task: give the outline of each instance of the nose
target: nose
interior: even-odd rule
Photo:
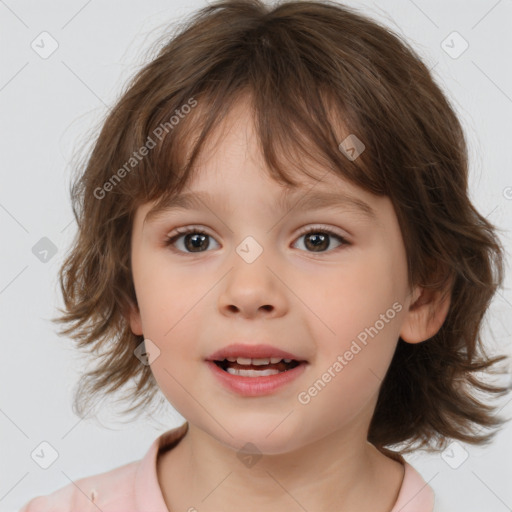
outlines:
[[[237,315],[245,318],[266,317],[270,318],[283,316],[288,311],[288,303],[286,293],[286,287],[279,275],[279,269],[269,267],[262,253],[252,264],[247,262],[237,254],[234,259],[234,264],[223,283],[223,288],[219,296],[218,303],[220,312],[225,315]]]

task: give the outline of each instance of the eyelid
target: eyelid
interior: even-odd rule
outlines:
[[[298,233],[295,235],[294,242],[298,240],[303,235],[317,232],[326,233],[331,236],[338,238],[341,243],[339,247],[325,251],[316,252],[312,251],[300,251],[313,255],[320,255],[329,254],[335,252],[339,249],[346,246],[352,245],[347,236],[338,229],[327,225],[319,224],[309,224],[300,229]],[[208,236],[217,242],[214,236],[201,226],[193,225],[181,227],[175,229],[165,237],[164,243],[165,247],[169,247],[174,252],[180,255],[191,255],[212,252],[210,251],[200,251],[197,253],[181,251],[175,248],[174,243],[183,236],[190,233],[201,234]]]
[[[194,233],[203,234],[215,239],[214,235],[213,235],[207,230],[203,227],[198,225],[186,225],[188,226],[180,227],[176,228],[166,235],[165,240],[167,242],[173,239],[177,238],[182,235],[185,235],[190,233]]]
[[[314,224],[309,224],[300,229],[298,233],[295,236],[296,238],[316,230],[320,231],[322,230],[340,237],[348,243],[349,235],[345,232],[341,232],[335,228],[328,225],[312,223]],[[199,225],[189,225],[182,227],[178,227],[166,236],[166,240],[172,239],[178,235],[182,235],[194,232],[205,234],[215,239],[214,235],[210,234],[205,228]]]
[[[324,231],[329,233],[334,234],[347,241],[348,244],[348,239],[349,235],[345,232],[341,232],[339,229],[332,227],[328,225],[321,224],[317,224],[313,223],[303,227],[299,231],[296,236],[297,237],[304,235],[304,234],[312,232],[316,230],[319,231]]]

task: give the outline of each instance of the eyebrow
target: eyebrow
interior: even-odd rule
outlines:
[[[306,193],[299,197],[297,191],[288,189],[279,197],[278,206],[283,210],[299,209],[304,211],[322,209],[351,210],[369,220],[375,221],[377,217],[375,210],[366,202],[349,194],[342,192],[321,191]],[[228,214],[234,213],[222,198],[213,195],[205,191],[178,194],[169,198],[160,205],[156,205],[148,211],[144,219],[144,224],[155,220],[174,210],[196,209],[200,210],[209,209],[205,204],[215,205]]]

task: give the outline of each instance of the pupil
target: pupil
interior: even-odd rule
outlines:
[[[319,249],[327,249],[329,245],[328,238],[324,235],[320,233],[312,233],[306,237],[306,244],[308,247],[308,241],[313,239],[317,242],[313,241],[312,248],[316,251]]]
[[[200,252],[194,249],[201,249],[201,243],[205,241],[207,235],[195,233],[193,234],[189,234],[185,236],[185,244],[188,250],[192,252]],[[208,249],[209,243],[207,243],[204,249]]]

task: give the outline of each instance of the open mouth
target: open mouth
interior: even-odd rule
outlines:
[[[291,370],[300,364],[300,362],[295,360],[275,358],[269,359],[245,359],[239,358],[235,360],[234,357],[220,361],[213,361],[218,367],[230,374],[246,377],[256,377],[274,375]]]

